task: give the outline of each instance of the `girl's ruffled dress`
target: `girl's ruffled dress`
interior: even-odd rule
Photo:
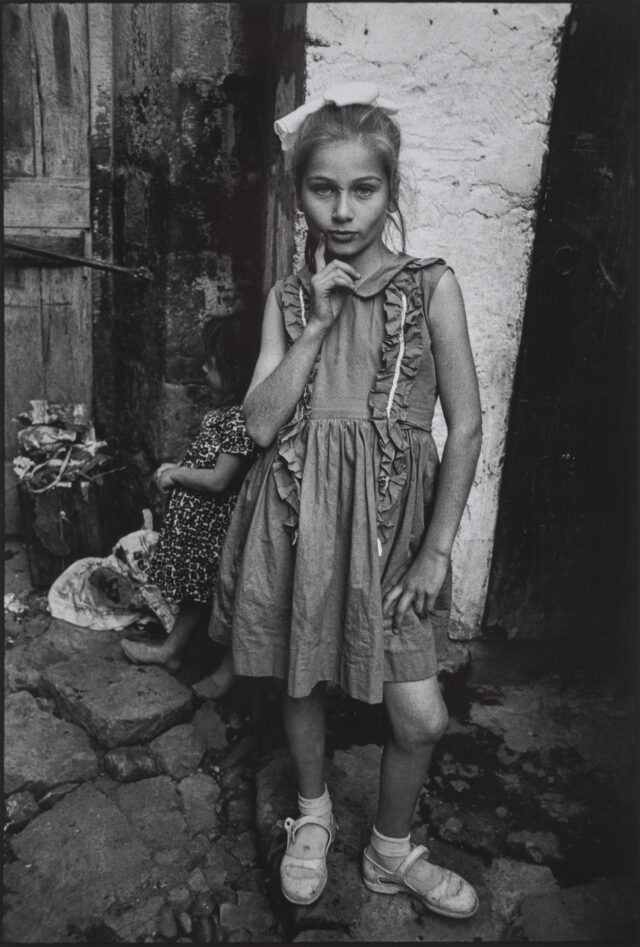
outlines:
[[[382,613],[382,599],[399,571],[415,557],[431,517],[439,458],[430,430],[438,390],[428,320],[429,301],[446,265],[441,259],[420,260],[401,253],[365,279],[349,297],[324,342],[302,396],[290,421],[280,431],[276,443],[259,458],[243,485],[231,522],[220,564],[210,628],[212,638],[232,645],[234,670],[239,675],[285,678],[291,697],[307,696],[318,681],[334,682],[353,697],[373,704],[382,701],[384,682],[422,680],[438,672],[432,621],[447,621],[450,607],[450,572],[431,617],[420,618],[409,608],[400,633],[395,635]],[[290,345],[302,334],[310,307],[310,273],[306,268],[275,285]]]

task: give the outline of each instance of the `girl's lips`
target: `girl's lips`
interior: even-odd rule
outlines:
[[[348,231],[329,231],[328,233],[331,238],[339,240],[347,240],[352,238],[356,236],[356,232]]]

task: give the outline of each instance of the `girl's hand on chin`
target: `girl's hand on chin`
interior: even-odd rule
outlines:
[[[333,323],[340,313],[346,297],[346,292],[353,290],[360,275],[355,269],[346,262],[336,259],[327,264],[325,257],[326,239],[325,235],[321,234],[314,257],[316,274],[311,278],[311,290],[313,313],[316,320],[326,329],[330,328]]]

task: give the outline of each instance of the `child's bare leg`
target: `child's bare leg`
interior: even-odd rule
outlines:
[[[307,800],[319,799],[325,792],[324,770],[325,732],[324,704],[326,685],[320,682],[308,697],[294,699],[285,694],[283,702],[283,714],[285,728],[296,774],[299,794]],[[303,858],[315,858],[323,855],[327,844],[327,832],[320,826],[311,824],[302,826],[289,848],[289,854]]]
[[[390,736],[383,750],[380,775],[380,788],[376,824],[377,829],[386,836],[400,837],[408,834],[419,794],[424,782],[434,747],[445,731],[448,723],[448,715],[436,677],[423,681],[384,684],[384,701],[390,721]]]
[[[384,684],[384,701],[389,716],[391,733],[382,755],[378,806],[375,824],[377,832],[388,838],[400,840],[409,836],[412,819],[419,794],[424,782],[434,747],[447,728],[448,714],[440,693],[437,676],[424,681]],[[412,881],[420,879],[429,886],[438,883],[442,870],[422,859],[411,868]]]
[[[391,724],[391,735],[384,749],[381,767],[378,811],[370,842],[363,855],[363,870],[365,886],[378,893],[389,894],[405,891],[416,894],[428,908],[439,914],[463,919],[472,916],[478,908],[478,898],[472,886],[457,874],[430,862],[427,851],[411,846],[410,827],[417,799],[424,780],[434,746],[446,729],[448,715],[440,694],[437,677],[433,676],[425,681],[388,684],[384,686],[384,698]]]
[[[172,629],[165,641],[158,645],[141,642],[135,642],[125,639],[121,639],[121,647],[126,657],[134,663],[147,664],[160,664],[172,671],[176,671],[180,664],[180,656],[191,635],[200,622],[204,621],[208,612],[208,606],[200,603],[184,603],[180,608]]]
[[[216,700],[225,694],[231,687],[235,679],[233,667],[231,648],[227,648],[220,664],[214,673],[194,684],[191,689],[196,696],[205,699]]]

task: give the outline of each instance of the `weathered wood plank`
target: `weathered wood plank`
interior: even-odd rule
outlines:
[[[88,94],[89,76],[86,4],[56,3],[30,4],[34,52],[38,73],[38,95],[41,114],[43,169],[44,176],[78,178],[89,176],[87,133],[89,121]]]
[[[13,448],[17,445],[15,434],[17,429],[10,420],[29,406],[29,400],[42,397],[44,386],[44,368],[42,362],[41,306],[40,301],[40,272],[37,268],[16,270],[10,267],[5,274],[5,309],[4,332],[5,354],[5,446]]]
[[[4,193],[4,221],[6,230],[12,231],[16,228],[35,228],[48,227],[81,229],[89,227],[89,180],[74,180],[20,179],[9,181]]]
[[[79,269],[41,270],[42,325],[43,343],[42,353],[44,370],[44,397],[53,401],[81,401],[91,405],[92,381],[92,350],[90,308],[90,279]]]
[[[3,97],[4,139],[4,172],[6,176],[32,176],[36,173],[34,147],[34,110],[31,68],[31,49],[28,7],[24,4],[6,4],[2,10]]]
[[[110,3],[87,4],[90,71],[90,143],[91,187],[91,242],[93,254],[102,259],[113,260],[113,88],[114,77],[113,60],[113,9]],[[91,274],[92,293],[94,412],[96,425],[104,432],[112,429],[116,395],[116,381],[114,377],[112,324],[113,320],[113,282],[111,274],[95,270]]]

